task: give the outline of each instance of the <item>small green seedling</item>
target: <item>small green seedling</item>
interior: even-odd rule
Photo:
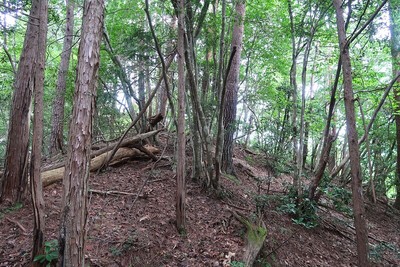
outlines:
[[[34,262],[47,263],[46,266],[46,267],[50,267],[53,261],[54,263],[58,258],[58,240],[54,239],[53,240],[47,241],[45,243],[45,249],[44,254],[38,255],[34,258]]]

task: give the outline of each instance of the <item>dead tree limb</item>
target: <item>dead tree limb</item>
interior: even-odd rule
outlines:
[[[41,176],[42,176],[43,187],[50,185],[62,179],[64,173],[65,167],[61,167],[56,169],[42,172]],[[125,158],[130,158],[144,155],[138,149],[134,148],[120,148],[114,156],[113,161],[114,162],[121,160]],[[107,152],[93,158],[90,163],[90,171],[93,172],[98,170],[101,166],[105,159],[109,156],[111,152]],[[147,149],[153,153],[158,153],[159,151],[157,148],[148,146]]]
[[[132,147],[136,144],[141,142],[142,141],[155,135],[164,130],[165,129],[160,129],[136,135],[132,137],[125,139],[120,145],[120,147]],[[118,142],[114,142],[105,147],[102,148],[94,151],[92,151],[91,156],[92,159],[113,149],[117,143]],[[53,165],[42,168],[42,173],[45,172],[63,167],[65,163],[64,162],[64,161]]]

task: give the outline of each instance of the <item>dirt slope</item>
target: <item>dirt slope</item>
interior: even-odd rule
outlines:
[[[218,197],[207,192],[198,184],[188,180],[187,189],[187,237],[179,236],[174,225],[175,208],[174,204],[175,186],[174,164],[172,147],[169,145],[164,155],[165,159],[155,163],[151,161],[130,161],[122,166],[115,166],[98,175],[92,175],[90,179],[90,200],[86,257],[89,266],[230,266],[232,261],[240,261],[244,246],[243,235],[245,228],[229,213],[229,208],[250,216],[255,212],[254,196],[258,194],[269,194],[264,207],[264,220],[268,230],[268,234],[258,266],[356,266],[354,235],[351,218],[326,207],[321,207],[318,212],[320,218],[319,225],[313,229],[307,229],[293,223],[290,217],[277,211],[279,197],[284,193],[284,185],[291,181],[287,176],[271,177],[270,170],[266,168],[262,156],[237,149],[235,153],[237,158],[235,162],[238,172],[238,180],[227,177],[221,180],[225,191]],[[32,217],[31,205],[28,200],[23,207],[6,207],[3,203],[0,207],[0,266],[28,266],[30,261]],[[400,217],[383,204],[372,205],[368,203],[366,207],[370,238],[375,266],[400,266]],[[46,240],[57,239],[60,204],[61,182],[45,188],[46,216]]]

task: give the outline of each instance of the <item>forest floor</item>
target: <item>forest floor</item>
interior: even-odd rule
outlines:
[[[273,175],[265,156],[240,148],[235,148],[235,165],[237,172],[237,179],[226,177],[222,178],[223,193],[218,196],[203,189],[201,185],[188,179],[186,204],[187,232],[185,236],[178,235],[175,225],[175,193],[176,187],[173,156],[173,148],[171,140],[165,150],[160,144],[163,159],[157,162],[146,159],[129,161],[119,166],[111,167],[98,175],[92,173],[90,179],[89,207],[86,255],[87,266],[238,266],[245,247],[244,237],[245,227],[233,217],[230,210],[235,210],[249,217],[254,216],[256,208],[254,199],[258,195],[262,195],[264,210],[263,217],[268,233],[256,266],[356,266],[356,253],[354,227],[350,216],[334,210],[328,201],[317,209],[318,226],[309,229],[294,223],[289,215],[279,211],[282,197],[286,194],[286,185],[291,182],[291,178],[285,175]],[[8,207],[0,205],[0,266],[29,266],[32,239],[33,215],[30,200],[23,205]],[[367,201],[366,206],[371,256],[375,266],[400,266],[400,215],[392,210],[387,204],[380,202],[373,204]],[[59,224],[62,184],[59,182],[44,189],[46,220],[46,240],[57,239]],[[167,140],[164,133],[161,137],[165,146]],[[187,177],[190,177],[191,170],[187,169]],[[191,161],[189,149],[187,161]]]

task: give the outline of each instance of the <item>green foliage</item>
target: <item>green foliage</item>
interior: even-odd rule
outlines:
[[[272,267],[272,264],[267,261],[266,259],[261,258],[256,260],[256,264],[257,266],[266,267]]]
[[[327,188],[324,191],[327,197],[332,201],[334,206],[336,210],[350,214],[352,213],[352,210],[349,205],[350,205],[352,198],[351,192],[344,188],[337,187],[337,186],[332,185]]]
[[[0,210],[0,219],[2,219],[3,218],[5,214],[10,213],[14,211],[16,211],[22,208],[23,206],[23,204],[21,203],[17,203],[13,205],[13,206],[5,208],[6,209]]]
[[[233,193],[229,190],[225,188],[221,188],[215,193],[218,195],[216,195],[218,199],[223,199],[227,198],[229,199],[233,197]]]
[[[243,262],[239,261],[232,261],[230,264],[231,267],[244,267],[245,266]]]
[[[317,204],[313,201],[307,198],[305,193],[301,198],[297,197],[294,189],[290,187],[289,193],[281,198],[281,204],[278,208],[278,211],[289,214],[289,215],[293,216],[292,221],[296,224],[300,225],[308,229],[315,228],[318,224],[318,217],[316,214]]]
[[[393,244],[385,242],[380,242],[379,244],[375,245],[373,245],[369,252],[369,258],[374,261],[377,262],[381,262],[383,259],[384,253],[387,252],[391,252],[397,255],[397,256],[400,260],[400,248],[397,246]]]
[[[35,256],[34,261],[35,262],[39,262],[43,264],[47,262],[46,267],[50,267],[53,263],[57,261],[58,257],[58,253],[59,249],[58,240],[56,239],[52,239],[54,240],[46,241],[45,244],[45,249],[44,254],[39,255]]]

